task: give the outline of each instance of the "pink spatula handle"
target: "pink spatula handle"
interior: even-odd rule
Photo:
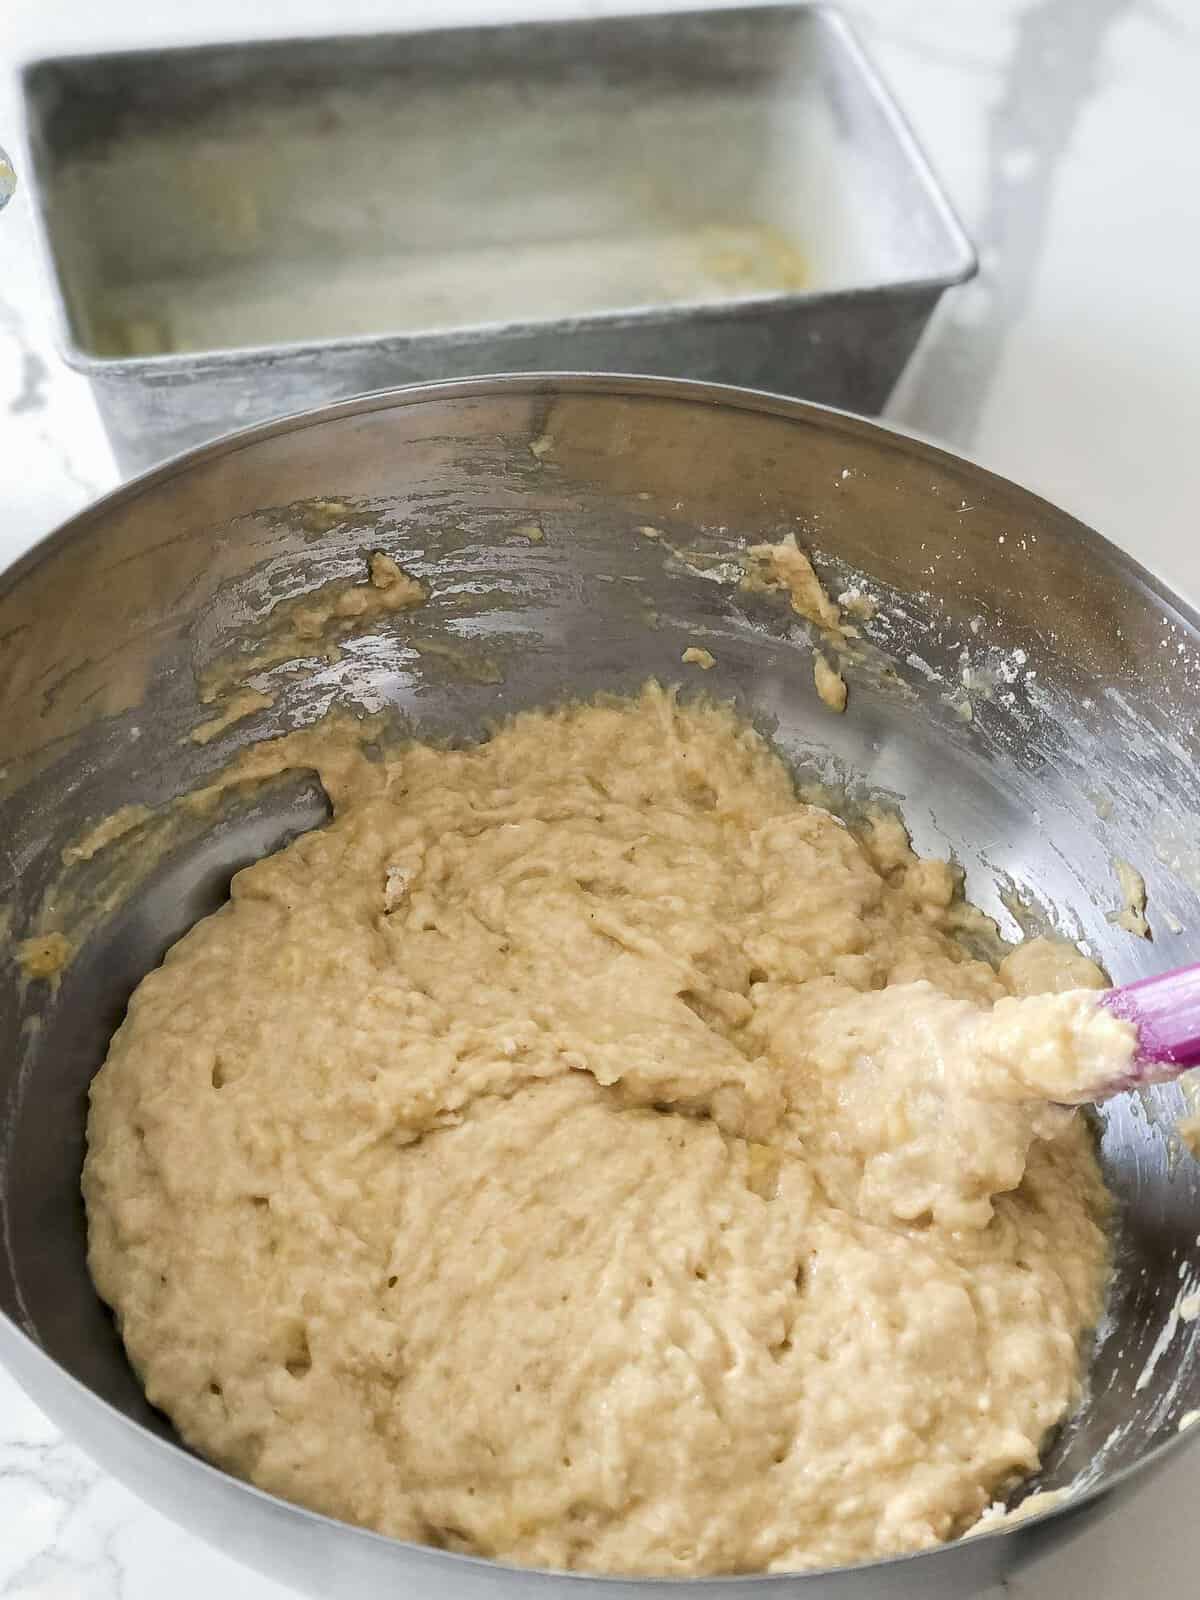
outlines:
[[[1162,1081],[1200,1063],[1200,965],[1192,965],[1106,991],[1101,1001],[1112,1013],[1136,1026],[1139,1040],[1138,1060],[1135,1066],[1135,1082]]]

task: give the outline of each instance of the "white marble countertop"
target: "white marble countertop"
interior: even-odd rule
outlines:
[[[1200,155],[1195,102],[1200,73],[1200,7],[1183,0],[846,0],[870,49],[897,92],[982,253],[980,279],[949,297],[888,410],[897,423],[936,437],[1042,492],[1104,532],[1190,598],[1200,599],[1200,448],[1200,325],[1195,308],[1200,236]],[[64,1440],[0,1372],[0,1595],[5,1600],[135,1600],[170,1592],[175,1600],[283,1600],[291,1593],[226,1558],[151,1512]],[[87,386],[62,366],[54,351],[25,198],[20,193],[0,221],[0,566],[117,479]],[[0,145],[16,146],[13,65],[35,54],[144,44],[329,31],[536,14],[629,11],[632,0],[397,0],[206,0],[204,7],[145,7],[128,0],[3,0],[0,34]],[[1068,1594],[1120,1600],[1143,1588],[1169,1600],[1193,1596],[1200,1557],[1200,1453],[1195,1450],[1085,1539],[1011,1580],[1005,1591],[1024,1600]]]

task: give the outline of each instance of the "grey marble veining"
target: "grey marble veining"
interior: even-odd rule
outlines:
[[[970,452],[975,446],[980,414],[1012,324],[1027,311],[1046,232],[1053,224],[1053,197],[1060,164],[1069,157],[1076,127],[1098,81],[1103,43],[1115,19],[1131,10],[1135,0],[1039,0],[1013,17],[1014,37],[1003,72],[1000,89],[985,109],[985,190],[973,229],[981,261],[981,275],[963,290],[938,323],[889,413],[896,421]]]

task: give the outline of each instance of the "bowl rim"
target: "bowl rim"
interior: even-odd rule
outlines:
[[[1,601],[25,576],[111,512],[196,467],[273,438],[363,414],[462,397],[525,394],[554,398],[562,393],[653,397],[788,418],[836,433],[869,438],[931,463],[961,468],[1050,513],[1068,540],[1107,562],[1116,575],[1165,606],[1200,638],[1200,611],[1117,544],[1039,494],[921,435],[827,405],[765,391],[699,380],[621,373],[549,371],[500,373],[383,388],[256,423],[177,454],[123,482],[45,534],[0,573]],[[920,1550],[840,1566],[692,1576],[584,1572],[533,1566],[446,1550],[380,1533],[285,1499],[221,1469],[175,1439],[154,1433],[75,1377],[0,1308],[0,1354],[5,1341],[15,1341],[27,1361],[50,1370],[74,1392],[77,1403],[101,1409],[113,1423],[161,1457],[256,1498],[272,1509],[349,1537],[467,1567],[510,1574],[538,1584],[546,1581],[675,1587],[686,1584],[710,1587],[838,1579],[921,1563],[966,1545],[973,1547],[1018,1533],[1024,1537],[1054,1520],[1073,1517],[1134,1478],[1160,1466],[1200,1438],[1200,1423],[1182,1428],[1128,1464],[1039,1511]],[[23,1389],[26,1384],[5,1358],[3,1364]],[[6,1232],[0,1209],[0,1238]],[[100,1468],[116,1476],[103,1460]]]

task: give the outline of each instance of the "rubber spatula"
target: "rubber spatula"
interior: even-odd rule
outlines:
[[[1101,1003],[1114,1015],[1134,1025],[1138,1036],[1138,1050],[1130,1067],[1122,1079],[1095,1096],[1098,1100],[1131,1088],[1172,1080],[1191,1068],[1200,1066],[1200,963],[1107,990],[1100,997]]]

